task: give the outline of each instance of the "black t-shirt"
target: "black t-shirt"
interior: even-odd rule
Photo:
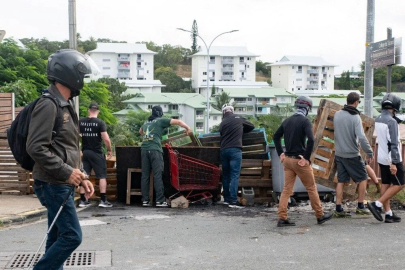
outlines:
[[[79,120],[79,125],[82,138],[82,150],[91,150],[98,153],[102,153],[102,141],[101,132],[106,132],[107,130],[105,122],[100,119],[96,118],[91,118],[87,117]]]

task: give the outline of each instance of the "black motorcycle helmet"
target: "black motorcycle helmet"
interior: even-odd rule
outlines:
[[[312,100],[308,97],[304,96],[300,96],[296,99],[295,103],[295,107],[298,108],[306,108],[308,112],[309,111],[312,109]]]
[[[152,115],[158,117],[162,117],[163,115],[163,111],[161,107],[162,106],[157,105],[155,106],[153,106],[152,109]]]
[[[391,93],[387,93],[383,98],[381,102],[381,108],[384,109],[392,109],[396,112],[399,112],[401,107],[401,99],[396,95]]]
[[[98,71],[98,68],[89,56],[81,54],[81,53],[75,50],[69,49],[63,49],[57,51],[48,58],[47,71],[47,76],[48,80],[52,83],[57,82],[67,87],[71,90],[71,97],[78,96],[84,84],[84,78],[86,74],[92,74],[96,75]]]

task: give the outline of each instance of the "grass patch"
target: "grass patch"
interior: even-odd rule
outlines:
[[[367,190],[366,199],[367,200],[373,200],[371,201],[377,200],[380,196],[380,194],[378,193],[375,185],[370,185]],[[396,201],[399,204],[404,205],[405,203],[405,191],[403,190],[398,193],[392,198],[392,201]]]

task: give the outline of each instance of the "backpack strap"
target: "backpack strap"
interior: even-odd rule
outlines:
[[[43,98],[47,98],[51,100],[55,103],[57,110],[57,115],[55,120],[54,127],[52,133],[52,139],[55,138],[61,128],[63,124],[63,118],[62,109],[60,105],[61,104],[59,100],[54,96],[48,92],[45,92],[42,96]]]

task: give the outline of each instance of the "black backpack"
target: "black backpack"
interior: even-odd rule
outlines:
[[[59,100],[53,96],[49,93],[45,93],[40,97],[36,99],[29,104],[25,106],[23,110],[19,113],[15,119],[11,124],[10,128],[7,129],[7,137],[10,148],[14,157],[23,169],[30,171],[32,171],[34,166],[35,162],[27,152],[26,147],[27,140],[30,122],[32,113],[39,99],[43,98],[47,98],[53,101],[57,108],[57,115],[52,133],[52,139],[56,136],[59,130],[63,124],[63,118],[62,111]]]

